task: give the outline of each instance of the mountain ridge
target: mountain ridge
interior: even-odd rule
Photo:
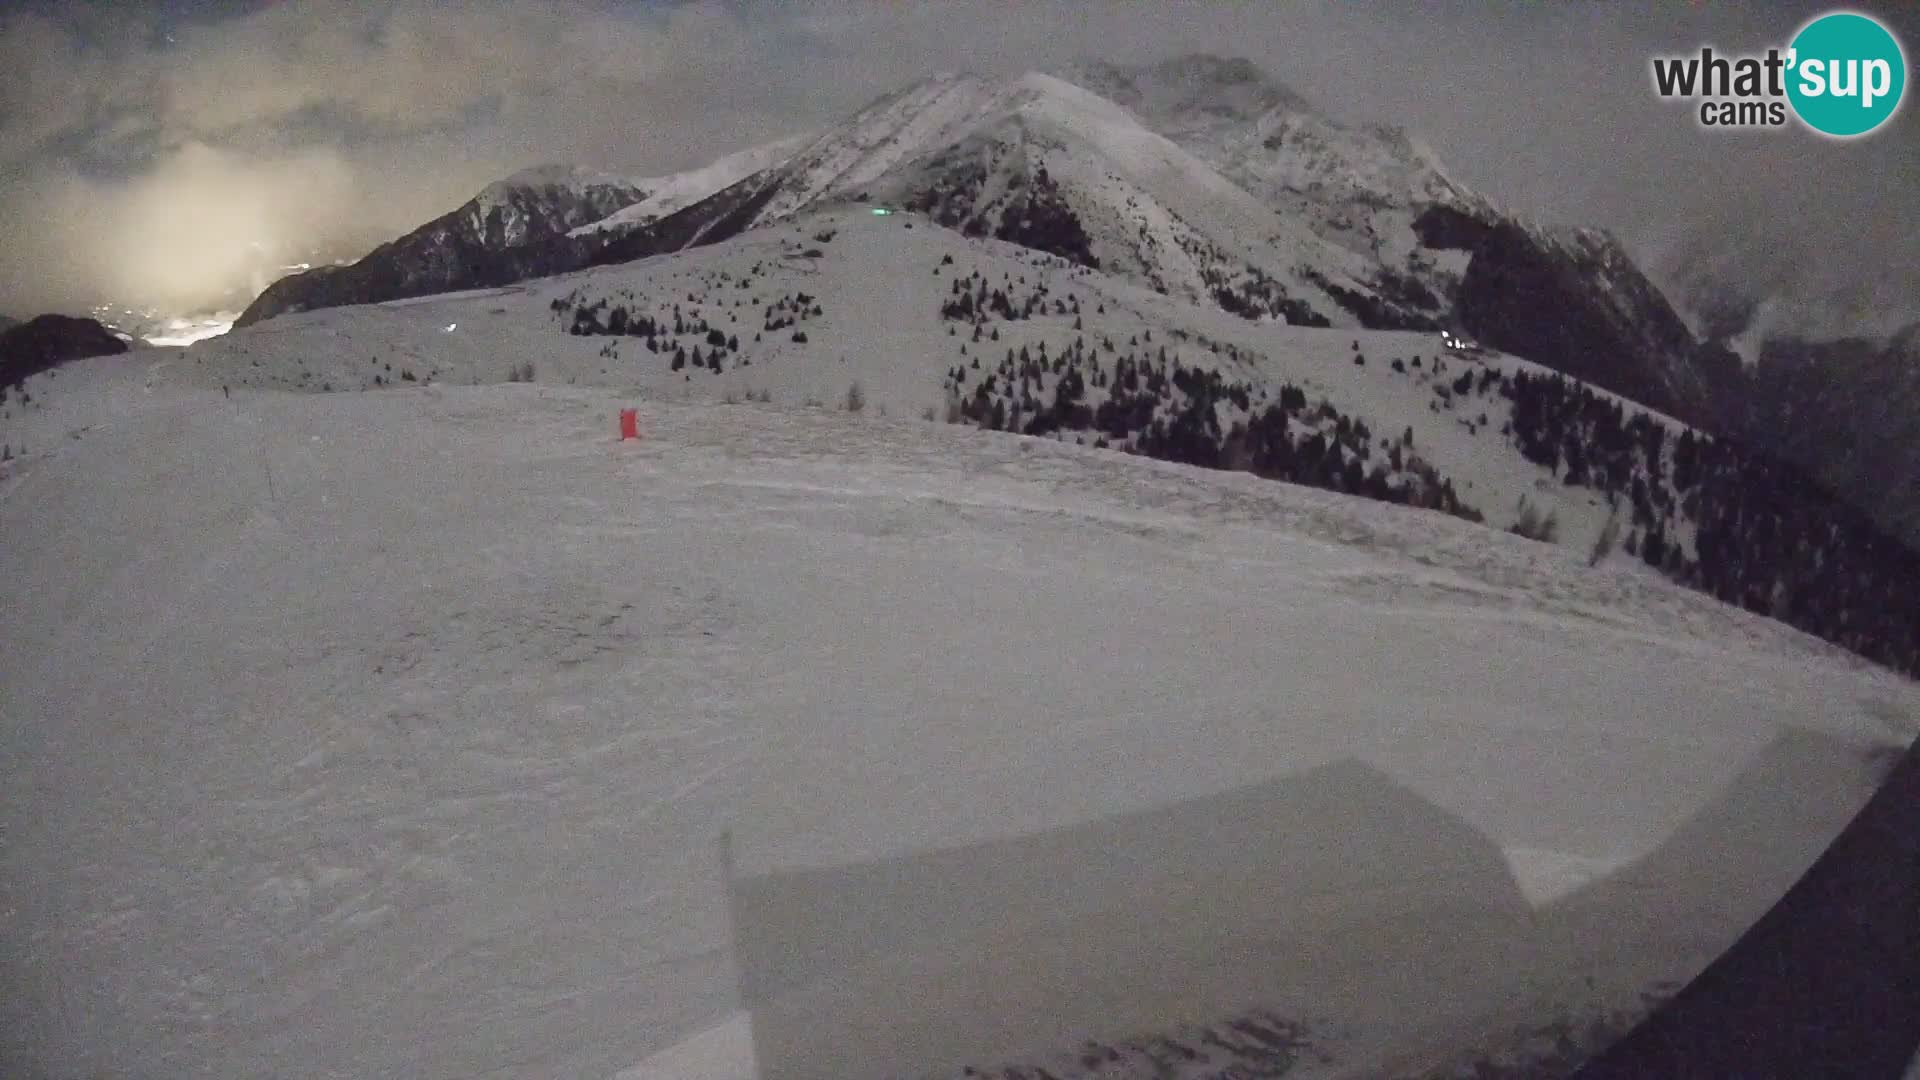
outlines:
[[[0,326],[0,400],[4,400],[4,388],[22,389],[27,378],[55,369],[68,362],[95,356],[121,354],[129,351],[129,345],[94,319],[49,313],[37,316],[24,322]]]
[[[285,311],[422,294],[429,290],[495,285],[510,277],[653,254],[792,216],[808,208],[883,191],[905,202],[931,205],[947,177],[912,170],[912,163],[966,147],[999,151],[1018,185],[1036,184],[1041,156],[1055,155],[1050,180],[1067,179],[1069,191],[1050,200],[1056,213],[1064,202],[1084,202],[1107,224],[1106,235],[1086,241],[1117,249],[1113,265],[1131,267],[1138,279],[1194,296],[1232,292],[1237,305],[1276,314],[1361,326],[1372,309],[1393,310],[1404,324],[1433,325],[1437,300],[1419,309],[1369,283],[1365,261],[1301,228],[1121,109],[1096,95],[1041,72],[1001,81],[953,72],[931,77],[880,99],[770,167],[677,211],[709,219],[693,227],[659,218],[610,238],[592,224],[570,228],[571,236],[486,236],[467,228],[492,253],[434,258],[433,245],[459,245],[462,237],[432,224],[340,273],[276,285],[243,314],[242,325]],[[964,193],[971,218],[993,220],[981,229],[1020,236],[1019,220],[1035,199],[976,190]],[[757,206],[743,218],[730,216],[750,191]],[[1129,219],[1135,227],[1151,219],[1152,235],[1133,239]],[[408,261],[449,266],[441,273],[406,267]],[[1075,158],[1076,169],[1060,165],[1062,153]],[[1043,249],[1050,238],[1031,236]]]
[[[840,203],[879,200],[914,209],[966,234],[1011,240],[1153,288],[1243,315],[1308,325],[1460,330],[1702,426],[1719,427],[1729,360],[1723,349],[1701,343],[1618,242],[1593,230],[1543,229],[1452,179],[1430,147],[1386,124],[1349,126],[1316,113],[1307,100],[1247,61],[1188,55],[1148,65],[1086,64],[999,80],[966,73],[941,73],[883,96],[815,137],[743,151],[662,186],[681,193],[649,209],[645,191],[595,221],[511,233],[433,223],[352,266],[278,282],[241,316],[242,326],[281,312],[479,287],[679,251]]]
[[[510,282],[574,268],[581,261],[580,250],[567,242],[571,229],[604,218],[647,197],[649,193],[631,181],[574,166],[543,164],[494,182],[459,207],[380,247],[349,265],[317,267],[276,281],[247,306],[234,325],[246,326],[283,313],[409,297]]]

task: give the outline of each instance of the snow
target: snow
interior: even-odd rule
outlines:
[[[689,1038],[618,1074],[614,1080],[754,1080],[757,1072],[754,1059],[750,1019],[746,1012],[738,1012],[722,1023]]]
[[[525,285],[483,288],[382,301],[379,306],[390,309],[437,305],[524,293]]]
[[[1586,885],[1603,880],[1626,865],[1626,858],[1581,855],[1520,845],[1509,845],[1503,852],[1516,883],[1531,904],[1543,906],[1571,895]]]
[[[850,197],[897,166],[960,139],[986,119],[1003,111],[1008,87],[973,75],[943,73],[874,103],[843,124],[821,135],[787,162],[788,182],[755,218],[758,223],[778,222],[832,197]]]
[[[1030,72],[1014,84],[1035,96],[1023,109],[1075,131],[1115,164],[1130,172],[1170,174],[1172,179],[1215,198],[1236,202],[1252,203],[1248,194],[1164,137],[1145,129],[1126,111],[1092,93],[1054,77]]]
[[[1089,59],[1068,66],[1061,74],[1065,80],[1093,91],[1133,112],[1159,131],[1182,142],[1191,137],[1225,131],[1251,122],[1276,109],[1308,110],[1309,102],[1247,60],[1193,54],[1143,66],[1130,66]]]
[[[641,444],[612,442],[615,393],[535,387],[449,388],[365,394],[216,396],[161,387],[140,407],[29,463],[0,500],[4,548],[5,885],[9,979],[6,1056],[29,1071],[207,1073],[607,1076],[728,1017],[735,1008],[712,837],[729,824],[744,838],[747,870],[851,861],[1056,827],[1359,756],[1506,845],[1585,859],[1648,853],[1784,729],[1805,725],[1862,739],[1868,699],[1920,710],[1911,685],[1836,662],[1776,625],[1440,517],[1068,447],[907,421],[745,407],[643,404]],[[1789,881],[1869,786],[1779,789],[1783,832],[1769,862],[1720,869],[1752,903]],[[1704,960],[1710,939],[1671,961]]]
[[[1216,247],[1231,255],[1221,264],[1210,255],[1203,261],[1232,280],[1250,265],[1264,268],[1296,297],[1315,300],[1315,306],[1340,325],[1351,317],[1300,271],[1309,266],[1337,281],[1355,287],[1366,267],[1350,253],[1325,243],[1287,216],[1278,214],[1193,154],[1145,127],[1123,109],[1094,94],[1052,76],[1030,73],[1013,84],[1025,97],[1018,114],[1059,150],[1046,156],[1050,174],[1074,181],[1073,190],[1093,197],[1075,208],[1093,223],[1099,255],[1132,248],[1143,272],[1158,275],[1163,285],[1184,298],[1211,303],[1211,291],[1195,252]]]
[[[1109,201],[1117,206],[1128,194],[1168,200],[1188,214],[1219,220],[1263,239],[1291,228],[1220,174],[1104,99],[1050,75],[1032,73],[1010,80],[990,80],[972,75],[941,74],[878,102],[792,156],[784,189],[756,216],[760,223],[778,222],[834,199],[852,199],[876,185],[896,188],[919,179],[930,154],[983,138],[1018,141],[1026,125],[1044,134],[1043,146],[1057,143],[1068,156],[1062,174],[1077,171],[1093,176],[1118,168],[1133,184]],[[1214,239],[1233,235],[1232,227],[1214,231]]]
[[[1161,133],[1301,230],[1362,258],[1358,277],[1369,281],[1380,268],[1411,276],[1444,296],[1464,271],[1464,254],[1419,250],[1411,222],[1430,202],[1481,213],[1496,213],[1491,203],[1452,179],[1429,146],[1405,131],[1384,125],[1348,126],[1316,110],[1311,104],[1247,63],[1201,55],[1144,66],[1080,65],[1067,74],[1123,103],[1146,127]],[[1314,263],[1338,262],[1304,245]]]
[[[1245,320],[1206,305],[1158,295],[1000,242],[964,239],[944,229],[902,227],[923,217],[834,211],[751,232],[731,242],[637,263],[511,286],[404,299],[373,306],[289,315],[200,345],[173,362],[198,385],[367,388],[377,374],[390,383],[407,370],[442,383],[498,382],[520,363],[535,361],[543,381],[610,386],[673,399],[709,400],[766,391],[781,403],[838,402],[856,380],[874,406],[906,417],[944,408],[943,374],[978,357],[990,366],[1008,350],[1045,343],[1056,352],[1076,338],[1125,340],[1144,330],[1189,366],[1214,367],[1270,387],[1289,380],[1367,424],[1380,439],[1414,429],[1416,453],[1454,482],[1462,499],[1501,529],[1517,520],[1519,495],[1559,522],[1561,544],[1584,557],[1612,510],[1594,490],[1570,487],[1523,457],[1500,432],[1509,404],[1492,393],[1438,409],[1435,388],[1485,366],[1544,375],[1546,369],[1502,354],[1450,354],[1441,333],[1312,329]],[[562,335],[548,305],[575,291],[670,317],[673,305],[699,312],[741,343],[753,366],[681,376],[634,339],[621,339],[617,359],[598,355],[611,338]],[[1084,312],[1104,305],[1110,314],[1085,316],[1085,331],[1072,330],[1073,317],[1047,316],[1000,326],[1002,341],[973,343],[936,316],[953,278],[976,270],[997,286],[1005,278],[1045,281],[1055,297],[1079,297]],[[781,330],[753,343],[765,303],[802,292],[818,297],[825,314],[801,325],[811,340],[802,346]],[[44,445],[84,419],[41,423],[39,407],[0,425],[0,441]],[[1147,197],[1132,211],[1178,235],[1179,220]],[[1198,346],[1201,337],[1246,351],[1239,365]],[[1660,422],[1676,440],[1685,427],[1671,418],[1597,390]],[[58,408],[59,384],[35,379],[29,389]],[[1395,373],[1390,361],[1419,356],[1425,366]],[[1446,354],[1445,377],[1433,376],[1432,361]],[[812,239],[823,229],[837,233],[831,244]],[[820,249],[817,259],[796,257],[802,247]],[[1352,363],[1356,341],[1368,364]],[[1689,527],[1675,538],[1691,544]]]
[[[637,186],[649,193],[646,199],[621,209],[603,220],[575,228],[569,234],[575,236],[647,224],[717,193],[754,174],[781,164],[811,137],[805,134],[771,142],[724,156],[702,167],[666,176],[638,181]]]
[[[1257,371],[1305,382],[1386,434],[1405,424],[1466,497],[1525,489],[1542,475],[1506,446],[1427,410],[1431,389],[1385,369],[1388,356],[1439,352],[1439,335],[1313,331],[1245,322],[897,215],[808,217],[701,250],[504,290],[281,317],[189,348],[95,358],[28,381],[36,402],[0,421],[0,439],[26,451],[0,477],[0,978],[0,1071],[24,1075],[704,1076],[743,1080],[751,1056],[716,838],[733,831],[741,881],[887,865],[970,844],[996,845],[1317,774],[1376,777],[1483,838],[1520,914],[1553,932],[1497,938],[1431,916],[1445,881],[1409,873],[1382,919],[1458,929],[1458,949],[1496,940],[1437,1030],[1431,995],[1368,998],[1369,934],[1325,934],[1310,990],[1349,1009],[1334,1045],[1348,1065],[1507,1025],[1551,1020],[1694,972],[1801,873],[1872,788],[1866,750],[1913,734],[1920,689],[1784,627],[1687,592],[1633,565],[1587,568],[1581,541],[1543,545],[1441,516],[1276,483],[914,419],[958,356],[935,311],[954,273],[1025,274],[1110,312],[1088,335],[1145,332],[1198,360],[1176,328],[1255,348]],[[548,304],[574,290],[698,306],[730,332],[757,327],[762,305],[799,288],[821,300],[807,343],[746,344],[753,366],[682,379],[653,354],[561,333]],[[1071,316],[1011,324],[987,352],[1073,337]],[[383,363],[415,370],[432,385],[358,392]],[[1348,853],[1425,832],[1369,829],[1326,847]],[[858,379],[873,403],[858,417],[820,407]],[[522,360],[538,361],[539,385],[458,385],[498,382]],[[614,440],[618,409],[638,406],[642,440]],[[1351,923],[1303,905],[1299,934]],[[1171,1012],[1128,1014],[1149,1032],[1189,1022]],[[823,226],[838,233],[815,259],[792,254]],[[749,388],[772,391],[769,405],[719,404]],[[724,300],[757,262],[738,317]]]
[[[781,189],[755,217],[758,224],[776,223],[832,203],[867,197],[910,203],[943,184],[955,162],[991,161],[1000,172],[988,176],[976,210],[983,213],[1009,195],[1013,173],[1044,168],[1060,185],[1066,199],[1089,233],[1100,265],[1143,284],[1155,283],[1185,299],[1212,299],[1197,253],[1206,252],[1204,267],[1233,280],[1255,265],[1339,323],[1353,320],[1302,272],[1309,267],[1330,280],[1360,289],[1368,264],[1359,255],[1327,243],[1245,191],[1111,102],[1052,76],[1030,73],[1015,79],[994,81],[968,75],[941,75],[876,103],[800,152],[781,168]]]
[[[502,205],[515,193],[531,189],[559,189],[576,192],[595,187],[644,189],[644,182],[577,165],[550,163],[524,169],[489,185],[475,199],[482,216],[489,210]]]
[[[458,224],[454,226],[474,238],[488,237],[489,221],[497,219],[499,234],[486,242],[512,246],[525,243],[534,224],[544,216],[554,219],[541,228],[575,226],[646,198],[649,192],[636,181],[576,165],[550,164],[528,168],[489,185],[455,212]]]
[[[170,347],[185,346],[225,334],[231,330],[238,313],[229,311],[198,319],[175,318],[168,321],[165,333],[147,338],[148,343],[155,346]]]

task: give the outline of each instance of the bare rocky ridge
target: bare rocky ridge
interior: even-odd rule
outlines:
[[[0,387],[16,387],[29,377],[55,368],[70,361],[95,356],[126,353],[130,346],[93,319],[46,313],[23,323],[0,327]]]
[[[235,325],[247,326],[278,314],[505,284],[576,268],[592,243],[568,240],[568,232],[645,199],[648,192],[629,181],[563,166],[542,166],[492,184],[461,207],[372,252],[350,265],[319,268],[278,280],[250,304]]]

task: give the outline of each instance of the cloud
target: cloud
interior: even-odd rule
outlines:
[[[565,160],[643,176],[692,166],[734,149],[832,121],[876,96],[939,69],[1010,73],[1090,55],[1136,61],[1193,49],[1249,57],[1338,116],[1393,121],[1423,134],[1459,178],[1518,208],[1551,220],[1610,226],[1655,265],[1704,228],[1749,246],[1728,268],[1758,274],[1808,290],[1867,289],[1883,306],[1906,302],[1893,283],[1920,281],[1920,227],[1904,209],[1920,182],[1920,114],[1908,108],[1888,133],[1844,146],[1795,131],[1722,135],[1700,131],[1682,106],[1653,99],[1645,66],[1655,52],[1776,45],[1818,6],[1741,3],[1663,7],[1661,20],[1621,20],[1602,5],[1515,3],[1248,4],[961,0],[879,3],[868,0],[701,0],[685,3],[567,0],[538,6],[504,0],[376,5],[333,0],[290,0],[192,24],[169,24],[160,8],[57,6],[0,19],[0,217],[0,307],[33,308],[113,291],[213,291],[261,235],[327,241],[377,230],[392,235],[454,206],[491,179],[537,161]],[[214,253],[183,250],[183,227],[151,225],[174,199]],[[1885,13],[1910,42],[1920,43],[1916,19],[1897,7]]]
[[[190,308],[222,299],[221,287],[250,284],[255,273],[277,267],[305,248],[303,233],[310,224],[328,228],[327,212],[352,205],[361,192],[350,166],[328,150],[311,150],[262,162],[199,143],[188,143],[166,157],[155,168],[129,180],[101,181],[70,173],[39,175],[19,196],[34,208],[31,217],[9,214],[0,219],[0,245],[8,254],[0,263],[0,294],[125,298],[128,302]]]

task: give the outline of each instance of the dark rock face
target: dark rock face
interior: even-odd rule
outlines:
[[[56,367],[69,361],[93,356],[126,353],[130,346],[93,319],[46,314],[0,332],[0,386],[14,386],[30,376]]]
[[[281,279],[256,298],[235,324],[250,325],[279,314],[487,287],[578,269],[606,240],[600,237],[569,238],[569,230],[601,219],[647,195],[630,184],[611,182],[566,183],[538,173],[497,183],[465,205],[372,252],[350,266],[322,268]]]
[[[1747,383],[1739,356],[1718,343],[1698,341],[1667,299],[1609,234],[1595,230],[1545,230],[1500,217],[1437,204],[1425,208],[1412,225],[1423,246],[1435,250],[1465,251],[1473,256],[1453,302],[1453,316],[1463,330],[1482,342],[1653,407],[1711,431],[1729,434],[1737,430]]]
[[[1422,245],[1437,250],[1450,250],[1473,251],[1492,229],[1492,222],[1482,215],[1474,215],[1462,209],[1435,203],[1423,210],[1413,223],[1413,227]]]
[[[578,267],[577,245],[564,237],[503,249],[495,249],[432,225],[381,247],[351,266],[321,268],[281,279],[256,298],[235,324],[244,327],[281,314],[502,285],[532,277],[561,273]]]
[[[1472,248],[1473,255],[1456,300],[1456,315],[1464,329],[1484,344],[1518,355],[1704,427],[1716,428],[1718,390],[1737,377],[1737,357],[1700,346],[1673,308],[1610,236],[1591,230],[1551,233],[1508,221],[1489,225]],[[1433,220],[1428,227],[1453,242],[1464,242],[1473,231],[1462,222]]]

